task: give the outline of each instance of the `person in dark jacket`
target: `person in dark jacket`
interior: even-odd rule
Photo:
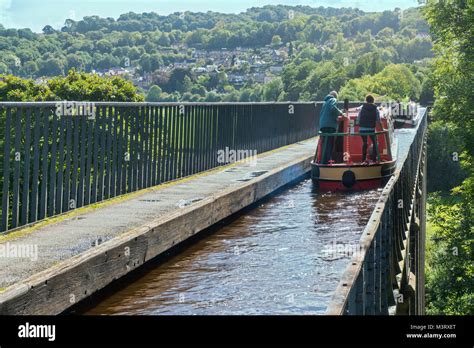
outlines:
[[[363,162],[366,162],[368,143],[368,136],[369,136],[371,140],[374,147],[374,150],[372,154],[372,159],[375,163],[377,160],[378,149],[377,136],[373,134],[372,135],[361,135],[367,133],[375,133],[377,124],[383,129],[380,119],[380,115],[379,111],[377,107],[374,103],[374,97],[370,94],[366,96],[365,102],[361,108],[358,115],[357,120],[363,143],[362,152],[362,158]]]
[[[338,96],[336,91],[332,91],[325,97],[323,106],[320,115],[320,133],[335,133],[337,128],[337,121],[339,116],[344,114],[337,106],[337,96]],[[334,144],[335,136],[325,136],[323,149],[325,150],[322,156],[322,164],[327,164],[332,157],[332,153]]]

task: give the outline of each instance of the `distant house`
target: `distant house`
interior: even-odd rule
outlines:
[[[218,66],[214,64],[212,65],[208,65],[207,64],[206,69],[208,73],[212,72],[216,72],[218,70]]]
[[[246,80],[244,76],[239,74],[229,74],[228,77],[229,84],[230,83],[234,85],[243,85],[245,81]]]
[[[194,73],[195,72],[197,74],[203,74],[209,71],[204,67],[196,67],[192,69]]]
[[[281,62],[284,61],[287,57],[287,53],[281,50],[273,50],[271,56],[273,61],[277,62]]]
[[[259,72],[260,73],[255,73],[252,75],[255,82],[258,83],[265,83],[265,77],[266,77],[265,73]]]
[[[127,68],[115,67],[110,69],[104,74],[107,76],[115,76],[134,75],[135,73],[136,68]]]

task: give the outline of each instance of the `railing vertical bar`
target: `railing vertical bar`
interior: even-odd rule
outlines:
[[[216,155],[217,161],[217,166],[219,166],[223,165],[222,160],[218,155],[219,150],[220,151],[224,151],[223,142],[224,129],[223,118],[223,108],[219,106],[216,106],[217,129],[217,142],[216,144],[218,153],[217,151]]]
[[[175,118],[174,108],[175,107],[171,106],[167,108],[168,118],[168,152],[169,150],[168,156],[169,164],[168,162],[169,167],[168,180],[166,181],[174,180],[174,146],[175,136],[174,138],[175,126],[174,124]]]
[[[152,186],[158,185],[159,179],[157,176],[158,154],[158,146],[159,138],[158,131],[159,133],[158,118],[158,111],[157,107],[154,106],[151,108],[152,112],[152,117],[153,121],[152,130],[152,147],[153,151],[151,175],[152,181],[151,179]]]
[[[194,106],[192,107],[191,118],[191,127],[190,148],[191,155],[190,158],[190,174],[192,174],[196,173],[197,164],[197,155],[196,148],[197,140],[196,142],[197,136],[196,120],[197,118],[198,106]]]
[[[95,120],[94,137],[93,144],[94,142],[93,157],[92,187],[91,194],[91,198],[90,203],[94,203],[97,202],[97,193],[98,179],[99,163],[101,159],[99,158],[100,150],[99,146],[101,134],[100,133],[100,125],[102,114],[100,106],[97,106],[97,111]]]
[[[64,166],[64,152],[65,126],[66,118],[71,117],[64,115],[60,115],[58,124],[59,128],[59,142],[58,159],[57,178],[56,187],[55,210],[55,214],[59,214],[62,213],[63,193],[63,188]]]
[[[63,203],[62,210],[63,212],[68,211],[70,206],[69,202],[71,198],[71,192],[70,188],[71,184],[71,162],[74,157],[77,157],[75,153],[73,153],[72,145],[72,141],[73,121],[79,116],[75,115],[74,117],[67,117],[66,120],[65,131],[66,135],[65,166],[64,186],[63,191],[63,197],[62,199]]]
[[[2,218],[1,223],[0,232],[7,231],[9,228],[9,216],[10,208],[9,210],[10,184],[10,172],[11,152],[10,148],[11,134],[11,108],[7,107],[5,108],[6,116],[5,124],[4,145],[4,151],[3,178],[2,205]]]
[[[188,106],[184,106],[184,112],[182,118],[182,131],[181,148],[182,160],[181,167],[182,177],[186,177],[187,175],[187,158],[188,153],[187,149],[187,145],[189,134],[187,127],[188,127],[189,111],[190,111]]]
[[[21,140],[22,136],[21,131],[21,117],[22,109],[17,108],[15,115],[15,129],[14,134],[15,138],[14,169],[13,190],[12,209],[12,221],[11,225],[13,229],[18,226],[19,220],[19,207],[20,201],[19,197],[20,191],[19,181],[21,166],[22,155],[21,148]]]
[[[173,169],[172,172],[172,178],[173,180],[177,179],[178,175],[177,176],[178,170],[178,159],[179,131],[178,127],[179,123],[179,113],[178,106],[175,106],[171,109],[173,109],[173,115],[172,138],[172,155],[173,155],[171,164]]]
[[[203,120],[203,155],[204,153],[203,160],[203,170],[205,170],[209,169],[209,116],[209,108],[207,105],[204,109]]]
[[[115,141],[113,136],[115,127],[114,120],[114,113],[112,108],[113,107],[109,106],[104,109],[108,110],[106,111],[107,117],[104,123],[104,134],[106,145],[106,152],[104,170],[104,188],[103,199],[107,199],[113,197],[110,193],[114,191],[115,184],[112,180],[112,166],[115,161],[114,156],[115,152],[113,150],[114,145]],[[107,129],[105,131],[105,125]]]
[[[49,171],[50,177],[49,183],[48,206],[48,216],[53,216],[55,209],[55,193],[57,189],[56,183],[57,171],[56,165],[57,161],[57,142],[58,138],[57,134],[58,128],[58,117],[55,112],[49,111],[51,113],[52,121],[51,144],[52,143],[51,149],[50,172]]]
[[[212,160],[213,158],[212,165],[213,167],[217,167],[219,165],[217,161],[218,141],[218,115],[217,108],[214,104],[212,107],[213,133],[212,140],[213,143],[212,149]]]
[[[75,203],[76,207],[82,207],[85,203],[85,193],[88,189],[88,186],[86,185],[87,177],[87,170],[88,162],[87,158],[90,158],[90,154],[86,151],[90,145],[88,141],[89,137],[88,129],[89,125],[92,121],[87,122],[85,116],[80,116],[77,126],[79,127],[79,149],[80,153],[79,158],[79,170],[77,182],[77,199]]]
[[[115,131],[116,142],[117,146],[115,159],[116,181],[116,187],[115,191],[117,195],[123,194],[125,191],[123,190],[125,175],[126,177],[126,163],[125,158],[127,150],[125,149],[126,139],[124,131],[125,108],[121,107],[115,107],[115,117],[116,122],[114,127]]]
[[[182,106],[177,106],[176,109],[176,131],[175,136],[176,134],[175,151],[176,155],[174,163],[176,168],[175,167],[176,177],[174,178],[179,178],[180,176],[181,153],[180,147],[181,135],[181,121],[183,116],[181,115],[180,108]]]
[[[141,174],[142,179],[141,188],[147,187],[146,183],[148,178],[147,179],[148,170],[147,172],[148,162],[148,110],[148,106],[144,106],[142,110],[142,123],[141,127],[142,135],[141,140],[142,162],[141,168],[142,170],[142,176]]]
[[[123,133],[124,131],[122,154],[122,183],[122,194],[129,192],[131,187],[132,168],[131,165],[131,139],[132,135],[131,130],[131,122],[130,118],[131,112],[130,108],[122,108],[123,118]]]
[[[107,121],[107,109],[104,105],[101,108],[100,129],[99,127],[100,141],[99,146],[100,152],[100,156],[98,174],[97,200],[97,202],[103,201],[105,188],[106,185],[104,181],[104,175],[107,168],[106,159],[106,147],[107,131],[106,127]]]
[[[163,180],[162,178],[163,172],[162,168],[163,156],[162,152],[163,150],[163,137],[164,135],[162,126],[163,122],[162,108],[160,107],[156,107],[156,111],[157,132],[156,136],[157,138],[157,161],[156,165],[157,167],[156,171],[157,169],[156,177],[157,175],[157,180],[156,184],[161,184]]]
[[[141,108],[140,116],[140,126],[139,130],[140,136],[140,141],[139,146],[140,150],[139,173],[139,180],[138,189],[141,189],[145,187],[146,179],[146,171],[147,159],[146,148],[147,140],[146,142],[147,134],[147,121],[147,116],[146,118],[147,113],[146,111],[147,107],[145,106]]]
[[[39,204],[38,219],[43,219],[46,217],[47,211],[48,173],[48,165],[49,157],[48,159],[49,147],[49,114],[47,109],[42,108],[41,111],[42,129],[43,143],[41,151],[41,168],[40,191]]]
[[[149,158],[148,151],[148,141],[149,137],[148,128],[149,125],[148,120],[148,111],[149,107],[145,105],[142,109],[141,126],[140,128],[141,132],[141,147],[140,145],[141,153],[141,167],[142,172],[141,177],[141,184],[140,189],[147,187],[148,173],[148,162]]]
[[[162,150],[163,156],[162,171],[163,173],[163,182],[165,182],[169,180],[169,155],[170,157],[169,150],[169,114],[169,107],[165,106],[162,107],[163,128],[162,133],[163,131],[163,152]]]
[[[197,128],[198,132],[197,143],[198,158],[197,163],[197,168],[196,172],[200,172],[204,170],[203,161],[203,120],[204,110],[205,106],[201,106],[198,111],[197,120]]]
[[[99,109],[97,106],[95,110],[95,115],[94,119],[87,120],[86,124],[87,132],[87,146],[85,180],[85,186],[84,205],[87,205],[93,202],[91,197],[92,193],[93,173],[93,164],[97,156],[96,149],[97,143],[94,138],[95,130],[97,126],[98,122],[99,113]],[[85,117],[83,121],[86,121]]]
[[[169,154],[168,152],[169,167],[168,180],[166,181],[174,180],[174,144],[175,136],[174,138],[175,127],[174,123],[175,119],[175,113],[174,106],[171,106],[167,108],[168,116],[168,148]]]
[[[109,170],[108,170],[110,178],[109,187],[107,198],[111,198],[118,195],[117,190],[118,186],[117,181],[117,165],[118,157],[117,159],[118,131],[118,117],[117,106],[109,109],[109,135],[112,148],[110,153],[110,147],[109,150],[109,156],[111,155],[109,162]]]
[[[73,172],[72,173],[70,193],[70,200],[73,200],[72,205],[68,203],[69,205],[68,210],[75,209],[78,205],[78,199],[79,201],[78,192],[78,188],[79,156],[80,158],[79,151],[79,133],[81,121],[82,116],[78,115],[78,116],[74,117],[72,124],[73,124],[73,132],[72,163]],[[83,172],[85,167],[81,166],[80,171]],[[83,179],[83,175],[81,175],[80,181],[84,180]]]
[[[34,127],[33,152],[33,164],[32,183],[30,205],[30,217],[29,221],[33,222],[37,221],[38,217],[38,198],[39,180],[40,158],[40,152],[41,120],[41,109],[36,107],[34,113],[32,114],[34,119],[33,123]]]
[[[186,178],[187,174],[187,143],[189,134],[187,129],[189,116],[189,107],[185,106],[187,107],[184,107],[184,112],[182,117],[182,121],[181,125],[182,129],[181,150],[182,161],[181,166],[181,176]]]
[[[139,118],[140,120],[139,107],[136,112],[132,112],[131,117],[132,124],[131,128],[132,140],[131,138],[132,144],[132,157],[131,155],[132,163],[132,170],[131,174],[132,178],[132,185],[130,189],[129,188],[130,192],[136,191],[138,186],[138,174],[139,148],[138,144],[139,140]]]
[[[149,152],[148,175],[148,186],[150,187],[155,185],[155,174],[156,156],[155,158],[156,152],[156,143],[157,139],[156,136],[155,113],[155,107],[149,107],[149,145],[150,149]]]
[[[22,186],[21,209],[21,215],[20,224],[23,225],[27,224],[28,220],[28,208],[29,202],[30,186],[31,148],[31,108],[27,107],[25,111],[25,129],[24,152],[23,171]]]

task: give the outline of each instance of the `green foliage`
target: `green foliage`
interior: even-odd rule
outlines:
[[[162,92],[161,88],[159,86],[153,85],[150,89],[147,95],[146,100],[148,102],[156,102],[160,101]]]
[[[460,185],[453,188],[451,194],[445,191],[444,195],[449,194],[443,199],[433,194],[429,212],[430,219],[434,228],[427,260],[427,288],[428,314],[474,314],[474,273],[473,251],[474,229],[474,171],[473,167],[474,145],[474,119],[473,114],[474,102],[472,95],[474,88],[474,30],[472,24],[474,20],[474,2],[459,0],[451,1],[439,1],[429,0],[425,10],[425,15],[431,28],[436,56],[431,76],[435,94],[435,103],[432,117],[437,121],[430,136],[431,149],[435,150],[431,155],[431,161],[443,162],[454,147],[461,154],[461,164],[467,177]],[[458,139],[436,138],[446,128],[448,134],[455,135]],[[440,172],[430,172],[429,176],[440,176]],[[439,144],[440,141],[447,144]]]
[[[58,77],[48,81],[48,86],[54,94],[62,100],[70,100],[109,101],[118,101],[122,102],[133,101],[143,101],[143,96],[139,95],[136,89],[131,82],[118,77],[108,78],[102,78],[94,74],[81,73],[72,71],[65,77]]]
[[[59,100],[82,101],[120,101],[124,102],[139,101],[143,101],[143,96],[138,93],[136,87],[130,82],[121,78],[116,77],[112,78],[102,78],[93,74],[79,73],[72,70],[66,77],[57,77],[43,83],[36,83],[30,79],[23,79],[10,75],[0,75],[0,100],[5,101],[44,101]]]
[[[372,76],[366,75],[360,78],[349,81],[341,90],[341,98],[348,98],[351,100],[363,100],[368,93],[372,93],[377,96],[379,101],[384,100],[405,100],[407,99],[418,100],[421,92],[421,84],[410,69],[407,66],[399,64],[392,64],[387,66],[380,72]]]
[[[427,314],[474,315],[474,265],[472,258],[472,253],[474,245],[474,232],[472,228],[474,209],[474,183],[471,176],[449,197],[442,198],[438,195],[432,195],[429,205],[430,222],[435,226],[428,242],[431,247],[427,255],[428,271],[426,276],[427,280]]]
[[[428,155],[427,167],[428,173],[428,192],[434,192],[439,191],[448,192],[453,188],[460,185],[466,177],[466,172],[461,165],[461,154],[464,147],[463,140],[459,133],[459,129],[452,123],[439,120],[431,123],[429,126],[428,149],[427,153]]]
[[[436,58],[434,63],[435,67],[433,75],[436,100],[434,110],[434,116],[442,119],[451,120],[465,130],[463,134],[465,139],[467,150],[471,156],[474,156],[474,107],[474,100],[473,96],[474,86],[474,29],[472,23],[474,23],[474,2],[457,0],[448,2],[442,1],[430,1],[425,10],[428,22],[431,26],[435,43]]]
[[[281,78],[276,78],[263,86],[262,99],[265,101],[278,101],[283,91],[283,84]]]
[[[332,89],[338,89],[349,83],[351,88],[346,94],[357,100],[367,89],[365,80],[352,83],[351,79],[377,75],[389,64],[421,65],[421,61],[432,56],[430,38],[427,33],[428,28],[418,9],[408,9],[401,15],[399,10],[369,13],[354,9],[277,5],[251,9],[241,14],[203,13],[186,12],[185,18],[176,13],[164,16],[153,13],[126,13],[117,19],[88,16],[79,21],[67,19],[63,28],[59,31],[49,26],[45,27],[42,34],[33,33],[28,29],[6,29],[0,26],[0,72],[27,78],[62,76],[72,69],[81,72],[96,72],[101,74],[112,68],[130,68],[127,77],[146,91],[155,84],[162,89],[161,100],[205,101],[210,100],[242,101],[247,100],[321,100]],[[194,58],[194,50],[233,50],[238,47],[249,49],[248,54],[237,57],[234,53],[230,66],[218,67],[219,73],[212,69],[204,74],[196,74],[188,67],[172,67],[175,63],[194,62],[196,69],[215,64],[211,56]],[[416,98],[421,92],[396,90],[379,82],[380,93],[404,94]],[[428,79],[423,85],[423,98],[429,98],[433,84]],[[283,65],[283,73],[268,73],[270,66]],[[229,79],[231,74],[245,78],[240,84]],[[251,57],[260,56],[262,67],[256,66]],[[281,60],[275,61],[273,50],[281,51]],[[278,80],[266,85],[261,80]],[[260,75],[266,73],[265,79]]]
[[[55,100],[55,97],[47,85],[42,84],[37,84],[32,80],[21,79],[21,78],[10,75],[0,75],[0,100],[5,101],[42,101]]]

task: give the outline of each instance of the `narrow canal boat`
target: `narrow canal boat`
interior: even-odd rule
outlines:
[[[375,135],[377,140],[377,147],[369,140],[367,158],[373,159],[375,153],[376,161],[364,161],[362,154],[363,141],[356,122],[358,114],[360,108],[350,108],[344,107],[347,111],[345,117],[339,116],[337,133],[320,133],[317,147],[314,158],[311,164],[311,178],[320,190],[331,191],[371,189],[384,186],[395,170],[398,146],[396,137],[394,135],[394,122],[388,110],[379,108],[381,122],[383,129],[377,127],[374,133],[364,133],[365,136]],[[329,141],[334,141],[332,148],[331,160],[323,164],[323,156]]]
[[[416,127],[422,117],[422,113],[423,109],[419,107],[416,103],[411,102],[407,104],[397,103],[394,105],[390,105],[390,109],[389,111],[392,116],[394,120],[394,126],[396,129],[403,128],[412,128]]]

